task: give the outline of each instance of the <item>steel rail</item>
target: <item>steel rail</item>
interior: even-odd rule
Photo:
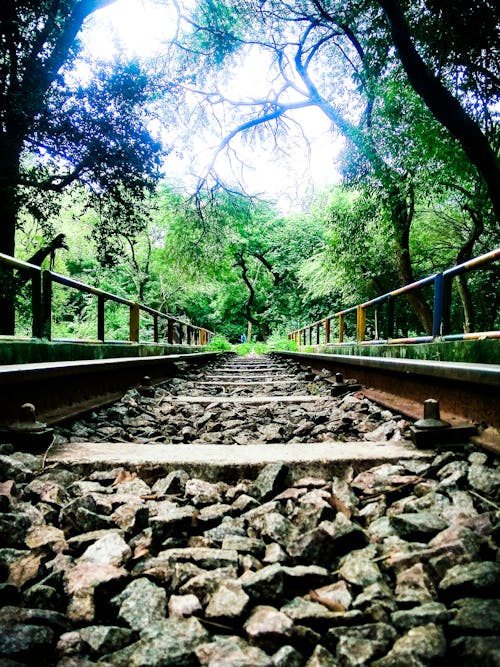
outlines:
[[[468,422],[500,428],[500,365],[458,362],[445,362],[404,359],[397,359],[351,355],[276,351],[271,354],[291,359],[317,370],[324,368],[343,374],[346,379],[355,378],[363,387],[362,391],[369,398],[413,420],[422,418],[423,412],[423,402],[430,398],[438,400],[441,407],[441,415],[453,424]]]
[[[500,428],[500,366],[495,365],[380,358],[361,356],[276,351],[271,354],[288,358],[319,371],[324,368],[343,374],[345,379],[355,379],[362,384],[361,390],[365,396],[411,420],[420,419],[423,415],[423,402],[430,398],[437,399],[441,406],[441,416],[455,426],[467,422]],[[21,406],[28,402],[35,406],[37,420],[50,425],[117,401],[129,388],[138,387],[147,390],[148,383],[155,384],[182,372],[186,366],[205,364],[226,353],[216,352],[159,356],[0,366],[0,430],[9,428],[17,421]]]
[[[30,403],[35,406],[37,420],[50,425],[116,401],[129,389],[150,383],[157,384],[178,373],[183,365],[197,365],[206,363],[215,359],[220,352],[201,352],[201,353],[75,361],[69,362],[36,363],[0,366],[0,428],[8,428],[10,424],[17,422],[22,404]]]

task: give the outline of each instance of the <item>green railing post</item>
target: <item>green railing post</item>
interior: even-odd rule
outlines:
[[[395,306],[393,297],[389,296],[387,302],[387,332],[386,337],[388,340],[394,338],[395,322]]]
[[[43,335],[43,324],[42,301],[42,290],[41,271],[33,271],[31,278],[31,293],[32,315],[32,336],[36,338],[41,338]]]
[[[158,319],[158,315],[155,313],[153,316],[153,338],[155,343],[159,343],[159,332]]]
[[[42,337],[51,340],[52,309],[52,283],[50,271],[42,271],[42,306],[41,329]]]
[[[97,339],[104,342],[105,338],[105,299],[103,295],[97,295]]]

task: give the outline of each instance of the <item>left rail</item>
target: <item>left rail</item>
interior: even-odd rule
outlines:
[[[129,389],[136,388],[147,391],[149,386],[157,384],[182,371],[184,365],[201,365],[214,360],[221,352],[198,352],[198,353],[112,359],[16,364],[0,367],[0,430],[7,429],[14,423],[18,423],[24,404],[31,404],[36,408],[36,419],[49,425],[116,401]],[[26,432],[30,430],[30,423],[24,424]]]

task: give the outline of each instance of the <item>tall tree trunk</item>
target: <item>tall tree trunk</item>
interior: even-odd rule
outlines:
[[[395,46],[412,87],[423,100],[436,119],[458,140],[469,159],[475,166],[487,185],[489,196],[498,221],[500,222],[500,163],[479,125],[467,113],[461,105],[426,64],[416,49],[404,13],[398,0],[378,0],[386,16]]]
[[[484,231],[484,223],[480,213],[469,206],[464,207],[468,213],[473,223],[473,227],[467,239],[457,253],[456,263],[460,264],[472,258],[473,254],[474,245]],[[475,323],[475,316],[473,300],[468,284],[466,274],[461,274],[456,278],[459,297],[462,305],[464,319],[463,324],[464,333],[470,333],[474,331]]]
[[[1,141],[0,150],[0,252],[7,255],[14,256],[15,250],[15,235],[17,216],[17,188],[15,184],[17,179],[19,168],[19,158],[15,150],[9,150]],[[0,335],[13,335],[15,331],[15,287],[13,277],[13,270],[4,265],[0,265]]]
[[[393,227],[395,231],[396,253],[396,264],[401,285],[409,284],[415,281],[411,262],[410,247],[410,231],[413,214],[413,201],[408,205],[405,197],[401,191],[401,188],[393,184],[390,189],[390,204]],[[425,299],[418,289],[407,293],[406,296],[426,334],[431,336],[432,330],[433,315]]]

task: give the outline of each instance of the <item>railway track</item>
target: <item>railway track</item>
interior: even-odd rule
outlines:
[[[20,428],[22,441],[31,429],[32,413],[21,415],[20,407],[31,403],[35,408],[37,421],[49,426],[117,401],[133,386],[144,392],[170,378],[171,384],[184,383],[199,397],[186,400],[194,404],[210,404],[214,395],[219,402],[221,394],[237,405],[242,414],[253,401],[264,405],[273,395],[276,405],[310,401],[310,414],[329,396],[333,405],[333,396],[345,394],[347,386],[342,378],[356,377],[362,384],[350,389],[362,390],[363,396],[411,421],[422,419],[425,399],[437,399],[441,406],[441,415],[453,428],[430,433],[413,431],[413,440],[422,446],[467,441],[473,434],[476,443],[498,453],[500,449],[497,429],[500,425],[500,369],[497,365],[432,362],[411,360],[297,353],[276,353],[270,357],[238,359],[215,353],[204,353],[155,357],[0,366],[0,432],[6,436]],[[333,425],[330,438],[345,440],[344,433]],[[233,444],[231,438],[224,440],[219,437],[218,444]],[[324,428],[315,430],[324,442]],[[288,438],[277,438],[276,442],[293,440],[288,432]],[[479,436],[473,426],[480,425]],[[257,432],[256,443],[262,440]],[[484,431],[485,426],[494,427]]]
[[[76,466],[132,463],[143,466],[169,466],[172,470],[181,463],[187,463],[207,475],[217,476],[229,467],[236,476],[260,469],[264,462],[288,461],[294,464],[295,475],[312,466],[325,470],[338,462],[355,461],[358,466],[416,455],[402,431],[409,425],[403,418],[379,407],[353,392],[361,388],[357,384],[336,382],[333,373],[325,370],[318,374],[302,368],[294,361],[265,357],[226,357],[200,369],[185,369],[182,375],[172,377],[157,388],[145,388],[129,392],[117,406],[93,414],[90,418],[57,428],[56,444],[49,456],[50,461],[70,459]]]
[[[243,358],[215,355],[191,360],[176,357],[147,382],[142,366],[129,367],[136,384],[110,405],[111,390],[83,414],[67,392],[68,415],[46,402],[56,442],[36,455],[0,445],[0,665],[54,667],[201,665],[271,667],[434,665],[455,661],[457,665],[496,664],[500,656],[498,533],[500,472],[499,459],[472,446],[420,450],[408,439],[408,420],[370,401],[354,381],[343,381],[329,369],[314,370],[282,356]],[[58,376],[72,375],[67,367]]]

